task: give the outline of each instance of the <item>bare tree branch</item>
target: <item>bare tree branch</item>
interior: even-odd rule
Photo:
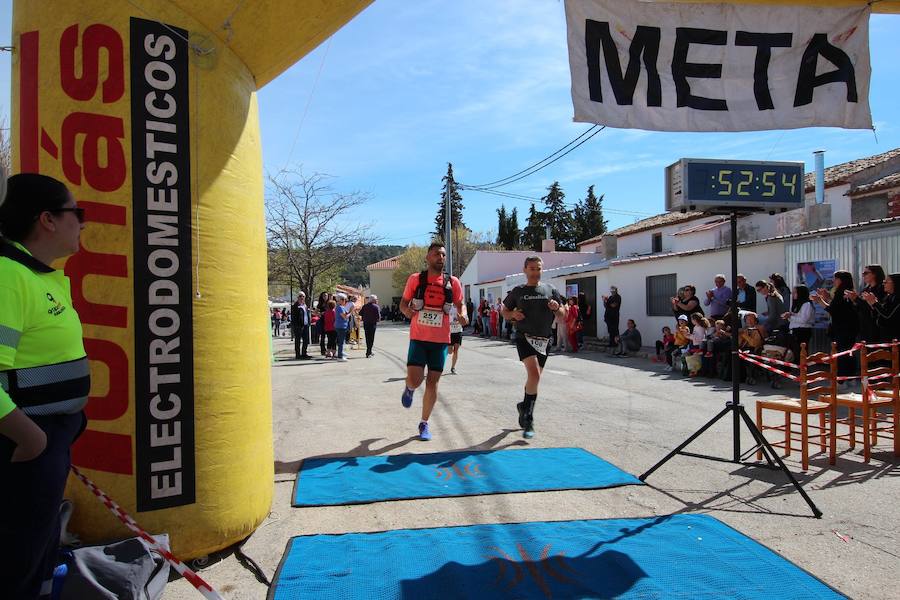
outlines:
[[[299,287],[311,299],[316,296],[315,281],[319,275],[343,266],[360,247],[378,242],[378,238],[372,234],[370,224],[355,224],[351,222],[351,212],[369,202],[369,195],[360,192],[342,193],[334,191],[328,184],[330,176],[318,173],[308,176],[298,170],[283,170],[267,177],[266,206],[268,249],[270,253],[270,264],[282,277],[286,268],[297,280]],[[282,256],[285,269],[279,267]],[[273,255],[277,255],[280,260],[272,260]]]

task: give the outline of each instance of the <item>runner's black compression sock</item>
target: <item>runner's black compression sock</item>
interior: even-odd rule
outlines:
[[[533,417],[534,406],[536,402],[537,394],[532,394],[524,393],[524,400],[526,412],[529,417]]]

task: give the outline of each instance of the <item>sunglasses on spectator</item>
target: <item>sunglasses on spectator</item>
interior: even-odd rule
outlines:
[[[68,212],[73,212],[75,215],[79,223],[85,223],[85,209],[82,207],[70,207],[68,208],[61,208],[49,210],[47,212],[55,213]]]
[[[872,274],[872,272],[867,270],[862,272],[863,275],[867,275]]]

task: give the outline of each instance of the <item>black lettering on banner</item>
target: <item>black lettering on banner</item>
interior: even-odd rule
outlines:
[[[135,367],[135,439],[137,511],[147,511],[195,503],[195,436],[191,270],[192,259],[189,115],[189,68],[186,30],[132,17],[130,26],[133,210]]]
[[[735,46],[752,46],[757,48],[754,67],[754,95],[759,110],[769,110],[774,109],[774,105],[769,88],[768,70],[771,58],[771,50],[775,47],[790,48],[792,44],[793,33],[760,33],[741,31],[736,31]]]
[[[794,102],[794,107],[802,106],[812,103],[815,88],[829,83],[844,82],[847,88],[846,101],[854,103],[858,102],[857,90],[854,67],[852,61],[848,55],[840,49],[829,43],[825,33],[818,33],[813,36],[804,52],[799,71]],[[816,74],[818,59],[821,56],[836,66],[835,70],[820,75]]]
[[[701,78],[720,79],[722,74],[722,64],[692,63],[687,62],[688,51],[691,44],[717,45],[727,45],[727,31],[682,27],[677,27],[676,32],[676,39],[673,51],[672,74],[676,90],[676,107],[687,107],[700,110],[721,111],[728,111],[727,102],[723,99],[715,99],[692,95],[688,78]]]
[[[588,72],[589,93],[592,101],[602,102],[600,56],[601,45],[611,88],[619,105],[632,105],[634,94],[640,73],[642,56],[647,76],[647,106],[658,107],[662,105],[660,78],[657,69],[657,65],[661,36],[660,27],[638,25],[629,48],[629,59],[624,75],[616,45],[610,33],[609,23],[586,19],[585,42]]]

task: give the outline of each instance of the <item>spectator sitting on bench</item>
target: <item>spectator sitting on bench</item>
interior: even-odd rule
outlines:
[[[619,335],[616,339],[618,346],[617,350],[613,354],[613,356],[623,357],[627,356],[628,352],[635,352],[641,349],[642,343],[641,333],[637,330],[635,321],[628,318],[626,330]]]

